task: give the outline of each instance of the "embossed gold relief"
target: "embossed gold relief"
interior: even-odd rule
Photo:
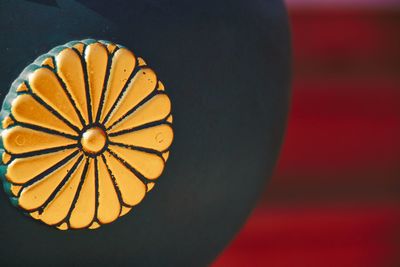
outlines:
[[[165,92],[164,85],[159,81],[155,72],[147,66],[143,58],[138,58],[126,48],[107,42],[90,40],[69,43],[54,49],[47,54],[39,58],[23,72],[13,85],[3,104],[2,117],[3,167],[3,184],[13,203],[35,219],[62,230],[87,228],[92,229],[114,221],[127,213],[136,205],[140,203],[145,196],[155,185],[155,181],[162,173],[169,155],[169,148],[173,139],[171,103]]]

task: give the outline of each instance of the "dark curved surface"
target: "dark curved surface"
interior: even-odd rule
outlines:
[[[186,1],[182,0],[112,1],[87,0],[73,1],[69,0],[43,1],[1,0],[0,5],[0,31],[2,35],[0,46],[0,77],[1,99],[5,96],[11,83],[30,62],[53,47],[74,40],[89,38],[109,40],[127,46],[139,56],[143,56],[164,82],[173,104],[175,138],[165,171],[148,197],[130,213],[112,224],[93,231],[58,231],[27,218],[10,204],[4,191],[0,195],[0,261],[2,266],[19,265],[63,266],[82,265],[203,266],[211,262],[237,232],[254,206],[275,163],[282,139],[288,106],[289,90],[290,49],[287,18],[283,4],[277,0]]]

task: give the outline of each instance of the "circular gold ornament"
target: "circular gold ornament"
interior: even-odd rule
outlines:
[[[105,148],[107,140],[106,131],[105,131],[100,128],[96,126],[90,128],[83,132],[80,142],[81,142],[82,150],[90,154],[95,155],[99,153]]]
[[[106,41],[85,40],[72,42],[54,49],[39,58],[25,69],[14,83],[3,104],[2,113],[2,140],[3,146],[2,161],[3,185],[13,204],[35,219],[62,230],[88,228],[93,229],[113,221],[129,212],[133,206],[137,205],[154,186],[154,182],[162,173],[169,154],[169,148],[173,139],[171,104],[163,85],[158,79],[155,73],[142,59],[137,57],[126,48]]]

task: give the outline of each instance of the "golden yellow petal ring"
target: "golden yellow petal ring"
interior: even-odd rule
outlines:
[[[4,188],[12,203],[34,219],[61,230],[89,228],[94,229],[114,221],[128,213],[133,207],[139,204],[153,187],[165,168],[173,138],[171,103],[164,86],[155,73],[142,58],[137,57],[127,48],[105,41],[84,40],[71,42],[56,48],[41,56],[25,69],[12,85],[10,91],[4,101],[1,113],[2,126],[1,139],[2,165],[0,169]]]

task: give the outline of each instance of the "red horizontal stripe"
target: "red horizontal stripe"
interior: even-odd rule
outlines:
[[[400,243],[394,238],[393,233],[399,234],[400,214],[400,208],[395,206],[381,206],[373,208],[362,206],[338,206],[336,207],[324,207],[316,208],[294,207],[288,208],[280,207],[257,210],[234,242],[224,254],[215,262],[214,267],[225,266],[268,266],[272,267],[283,266],[309,267],[332,266],[350,266],[354,267],[383,266],[390,266],[390,263],[394,263],[397,257],[396,253]]]

